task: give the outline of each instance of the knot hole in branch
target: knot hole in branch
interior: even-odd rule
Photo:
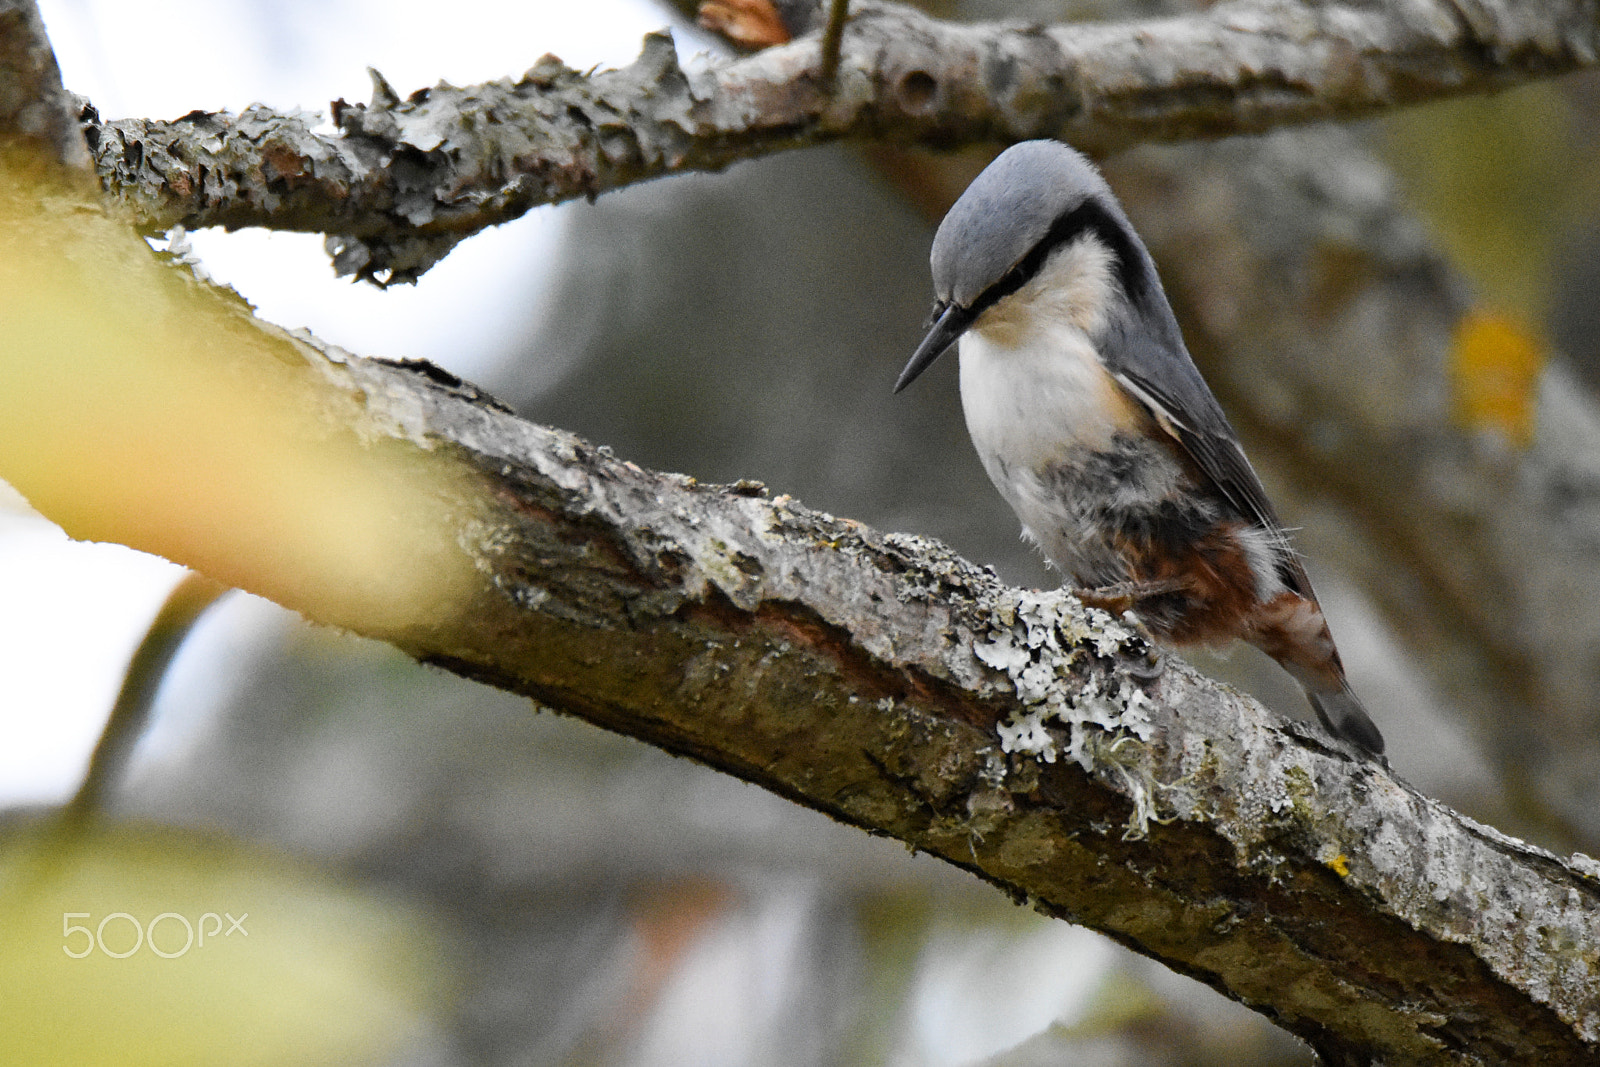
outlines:
[[[938,94],[939,86],[938,80],[924,70],[915,69],[902,74],[896,85],[896,92],[903,106],[909,113],[924,113],[931,109]]]

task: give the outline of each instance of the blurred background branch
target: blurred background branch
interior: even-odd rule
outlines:
[[[161,608],[135,653],[79,788],[62,811],[62,825],[70,832],[80,832],[94,818],[102,815],[106,800],[119,785],[133,748],[148,725],[154,699],[173,657],[202,614],[229,590],[203,575],[191,573],[179,582]]]

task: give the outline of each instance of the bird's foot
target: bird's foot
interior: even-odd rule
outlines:
[[[1071,591],[1086,606],[1098,608],[1118,617],[1130,610],[1137,612],[1141,602],[1159,596],[1181,592],[1187,587],[1181,579],[1165,579],[1154,581],[1126,581],[1093,588],[1078,588]]]
[[[1085,605],[1106,611],[1127,624],[1131,624],[1146,647],[1144,662],[1131,664],[1127,667],[1130,674],[1144,681],[1151,681],[1163,674],[1166,666],[1165,658],[1147,624],[1139,615],[1140,605],[1155,597],[1181,592],[1187,587],[1180,579],[1166,579],[1157,581],[1129,581],[1088,589],[1074,589],[1073,593]]]
[[[1154,644],[1152,639],[1147,635],[1141,635],[1145,638],[1146,652],[1142,661],[1133,661],[1126,666],[1126,672],[1142,682],[1150,682],[1160,677],[1166,669],[1166,656]]]

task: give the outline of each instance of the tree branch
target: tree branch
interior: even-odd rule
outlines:
[[[169,557],[327,622],[390,641],[413,655],[714,766],[842,820],[944,857],[1047,913],[1091,926],[1262,1011],[1338,1060],[1376,1052],[1406,1063],[1590,1063],[1599,1049],[1600,866],[1578,856],[1566,862],[1471,822],[1172,659],[1156,671],[1139,636],[1065,597],[1016,592],[930,541],[875,532],[747,486],[715,487],[643,470],[560,431],[522,422],[437,369],[357,359],[288,336],[169,271],[132,303],[136,315],[106,322],[117,341],[75,343],[64,361],[57,336],[24,320],[20,335],[56,358],[0,362],[0,436],[0,472],[75,536],[115,540]],[[124,430],[117,424],[178,371],[136,359],[150,331],[166,356],[176,313],[196,336],[228,339],[199,353],[195,371],[294,414],[319,451],[289,464],[295,479],[317,476],[335,454],[360,460],[349,481],[286,493],[283,468],[249,462],[268,445],[235,417],[207,432],[215,401],[204,381],[183,380],[195,412],[161,410]],[[96,282],[109,255],[103,236],[90,236],[95,257],[74,250],[88,210],[63,213],[63,231],[30,237],[59,255],[71,308],[106,302]],[[264,552],[260,524],[279,521],[288,498],[344,505],[373,480],[390,482],[369,529],[315,510],[305,546],[275,532]],[[0,282],[21,293],[46,262],[37,248],[0,248]],[[426,595],[396,599],[371,585],[454,574]],[[331,542],[365,564],[343,577],[308,557]],[[129,483],[144,497],[182,485],[185,507],[129,505]],[[48,433],[102,442],[53,466],[63,450]],[[90,388],[110,372],[92,354],[115,349],[116,388]],[[58,321],[49,302],[32,298],[12,310]],[[391,525],[413,540],[385,540]]]
[[[81,832],[97,817],[103,815],[106,800],[124,772],[127,761],[149,721],[151,708],[171,663],[202,614],[229,590],[199,574],[189,573],[173,588],[134,653],[106,724],[96,744],[80,787],[59,813],[61,825],[70,832]]]
[[[412,280],[468,235],[542,205],[587,196],[670,173],[721,168],[743,158],[854,135],[936,146],[1052,135],[1099,155],[1136,143],[1263,131],[1280,125],[1359,116],[1396,105],[1488,91],[1593,65],[1600,50],[1600,25],[1593,0],[1529,4],[1433,0],[1403,5],[1226,3],[1197,15],[1137,22],[1046,26],[941,23],[906,7],[864,0],[852,8],[835,78],[823,78],[823,51],[817,34],[696,73],[681,69],[668,36],[651,34],[638,61],[620,70],[580,74],[548,55],[518,80],[422,90],[402,101],[377,77],[372,105],[334,104],[335,135],[315,134],[316,117],[253,106],[240,114],[194,112],[173,122],[85,119],[101,179],[150,229],[261,226],[328,233],[339,270],[383,282]]]
[[[334,371],[344,390],[367,398],[355,433],[421,442],[474,473],[472,529],[461,532],[481,580],[459,628],[386,634],[413,655],[710,764],[854,825],[896,837],[968,869],[1043,912],[1094,927],[1265,1012],[1324,1051],[1378,1051],[1403,1063],[1590,1062],[1599,1050],[1600,865],[1584,858],[1565,862],[1465,819],[1173,661],[1154,679],[1139,637],[1067,598],[1015,592],[930,541],[873,532],[778,499],[641,470],[564,433],[521,422],[409,370],[351,359]]]

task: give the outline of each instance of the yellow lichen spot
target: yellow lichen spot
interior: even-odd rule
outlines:
[[[1332,870],[1342,878],[1348,878],[1350,873],[1348,859],[1345,854],[1341,853],[1325,861],[1325,865]]]
[[[1476,310],[1464,316],[1457,325],[1452,352],[1451,373],[1455,421],[1467,430],[1496,432],[1514,447],[1523,448],[1531,443],[1535,426],[1536,388],[1545,355],[1545,347],[1527,326],[1515,317]]]

